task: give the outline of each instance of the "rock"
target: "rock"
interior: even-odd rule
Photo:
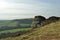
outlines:
[[[47,25],[48,24],[55,22],[59,20],[60,20],[60,17],[52,16],[47,19],[45,17],[41,16],[35,16],[35,18],[33,20],[31,27],[34,28],[35,28]]]
[[[34,18],[31,26],[32,28],[36,28],[42,25],[42,22],[46,20],[46,18],[42,16],[35,16],[35,18]]]

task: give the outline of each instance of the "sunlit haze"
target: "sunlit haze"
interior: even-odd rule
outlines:
[[[36,15],[41,15],[46,17],[53,16],[60,16],[60,0],[0,0],[0,20],[6,20],[17,19],[28,18],[32,18]]]

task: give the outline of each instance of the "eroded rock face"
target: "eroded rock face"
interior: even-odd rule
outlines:
[[[34,18],[31,26],[32,28],[36,28],[42,25],[42,22],[46,20],[46,18],[42,16],[35,16],[35,18]]]
[[[47,25],[48,24],[55,22],[59,20],[60,20],[60,17],[52,16],[47,19],[45,17],[41,16],[35,16],[35,18],[33,20],[31,27],[34,28],[35,28]]]

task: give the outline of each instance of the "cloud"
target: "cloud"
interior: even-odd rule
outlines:
[[[56,5],[54,3],[50,3],[51,1],[49,2],[49,1],[47,2],[47,0],[45,1],[44,0],[2,0],[2,1],[0,0],[2,3],[3,4],[3,7],[0,7],[0,19],[16,19],[16,18],[30,18],[36,15],[42,15],[48,17],[52,15],[56,15],[59,16],[59,13],[60,13],[60,5],[59,4],[57,5],[57,4]],[[55,1],[52,1],[52,2],[55,2]],[[4,5],[6,5],[5,7]],[[2,6],[0,5],[0,6]],[[0,3],[1,4],[1,3]],[[5,3],[5,4],[4,4]],[[2,18],[1,17],[2,17]],[[7,17],[7,18],[6,18]]]

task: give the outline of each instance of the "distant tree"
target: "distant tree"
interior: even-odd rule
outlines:
[[[59,17],[54,16],[50,17],[46,20],[50,20],[52,22],[58,21],[60,18],[60,17]]]
[[[60,20],[60,17],[52,16],[50,17],[43,22],[41,23],[44,25],[46,25],[57,21]]]

